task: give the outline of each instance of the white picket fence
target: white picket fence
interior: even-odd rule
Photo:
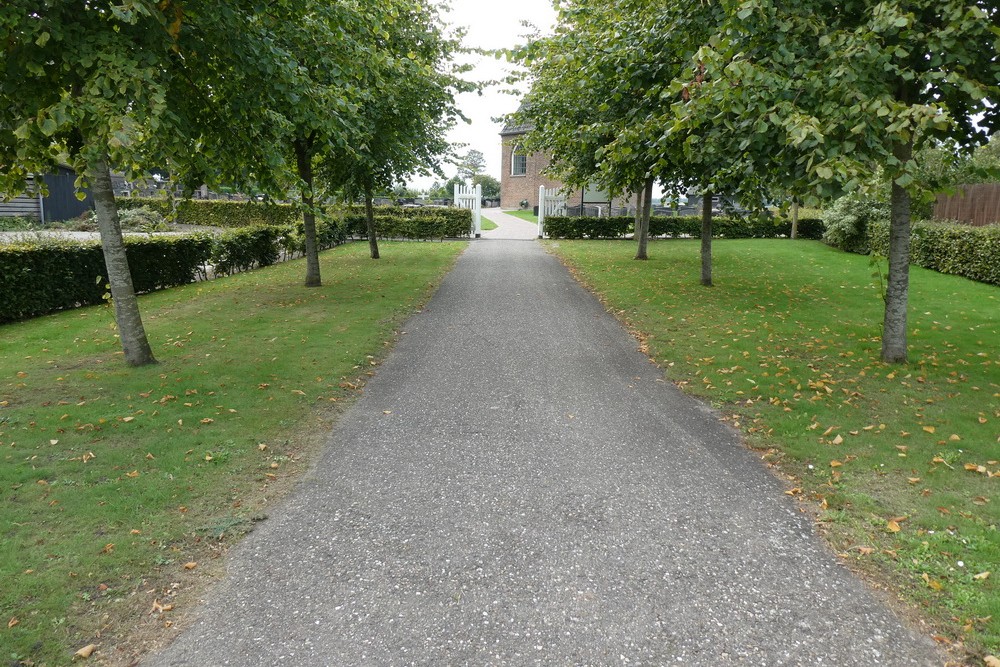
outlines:
[[[473,232],[475,238],[481,238],[481,211],[482,191],[480,183],[472,187],[465,185],[457,184],[454,187],[454,204],[460,208],[471,209],[473,218]]]
[[[539,193],[538,218],[538,238],[543,238],[544,234],[544,221],[546,216],[561,215],[565,215],[566,209],[566,196],[558,189],[539,186]]]

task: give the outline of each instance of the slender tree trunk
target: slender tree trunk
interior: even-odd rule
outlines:
[[[638,241],[637,252],[635,258],[637,260],[647,260],[648,256],[647,252],[648,244],[653,178],[648,178],[641,189],[636,216],[635,234]]]
[[[309,140],[298,139],[293,142],[296,156],[298,175],[304,186],[301,196],[303,207],[303,223],[306,263],[306,270],[305,287],[321,287],[321,278],[317,239],[315,216],[314,178]]]
[[[367,231],[370,249],[370,255],[372,259],[380,259],[376,232],[373,208],[373,195],[371,185],[365,184],[365,209],[367,225]]]
[[[701,284],[705,286],[712,286],[712,192],[703,193],[702,212],[701,247]]]
[[[885,304],[881,357],[886,363],[906,363],[908,359],[907,352],[907,324],[910,230],[910,196],[906,189],[893,182],[891,188],[891,214],[889,248],[889,264]],[[894,156],[905,166],[912,158],[912,143],[896,144],[893,148]]]
[[[799,202],[797,200],[793,200],[792,209],[792,223],[790,237],[792,239],[798,239],[799,207]]]
[[[156,363],[143,326],[129,267],[116,204],[113,191],[111,175],[106,156],[89,165],[88,173],[97,215],[102,246],[115,313],[116,323],[126,362],[133,367]]]

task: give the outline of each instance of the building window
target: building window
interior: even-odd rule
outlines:
[[[520,145],[515,145],[512,152],[511,163],[511,176],[524,176],[527,172],[527,156],[521,149]]]

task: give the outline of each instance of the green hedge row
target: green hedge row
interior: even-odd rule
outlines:
[[[414,207],[380,206],[374,209],[375,226],[379,238],[427,239],[463,237],[470,235],[472,223],[472,212],[467,209],[448,207]],[[343,213],[348,232],[353,236],[367,237],[367,225],[364,208],[360,206],[351,206]]]
[[[925,221],[911,223],[911,236],[910,259],[911,263],[943,273],[961,276],[984,283],[1000,285],[1000,226],[975,227],[958,223]],[[867,228],[867,238],[872,253],[887,257],[889,250],[889,221],[869,221]]]
[[[249,201],[243,202],[224,200],[194,200],[176,199],[173,203],[176,207],[176,223],[183,224],[229,228],[268,225],[281,225],[292,224],[302,215],[289,205]],[[146,206],[168,217],[173,213],[170,200],[158,198],[129,198],[121,197],[116,200],[120,210],[134,209]]]
[[[303,225],[300,221],[293,225],[258,226],[229,230],[218,236],[201,234],[179,237],[126,237],[127,252],[135,290],[142,293],[190,283],[207,275],[207,265],[211,265],[215,275],[225,275],[273,264],[284,254],[286,259],[304,253]],[[100,242],[43,239],[0,247],[0,323],[20,320],[68,308],[102,303],[107,277]],[[317,221],[317,245],[322,250],[344,243],[347,237],[346,227],[341,221]]]
[[[0,322],[10,322],[78,306],[102,303],[106,291],[107,273],[100,244],[92,242],[42,240],[0,247]],[[126,244],[135,290],[143,292],[189,283],[195,280],[212,253],[213,241],[208,235],[187,237],[127,239]]]
[[[634,217],[585,218],[579,217],[553,216],[546,217],[544,223],[545,233],[552,238],[578,239],[583,238],[621,238],[634,231]],[[788,237],[791,233],[791,222],[783,219],[759,218],[730,218],[721,216],[713,219],[713,236],[728,238],[761,238]],[[701,233],[701,216],[650,216],[650,237],[699,237]],[[805,239],[820,239],[823,231],[822,220],[814,218],[801,218],[798,227],[798,237]]]

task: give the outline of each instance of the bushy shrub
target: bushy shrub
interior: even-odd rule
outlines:
[[[454,207],[413,207],[379,206],[374,209],[375,227],[379,238],[427,239],[461,237],[470,235],[472,223],[472,214],[471,210]],[[350,206],[344,212],[344,219],[348,233],[357,237],[367,237],[367,223],[363,206]]]
[[[29,216],[0,216],[0,231],[27,231],[34,230],[39,228],[38,220]]]
[[[119,219],[122,230],[147,232],[166,231],[168,228],[164,216],[159,212],[148,206],[144,206],[137,208],[125,209],[119,212]]]
[[[543,224],[546,234],[552,238],[578,239],[583,238],[621,238],[634,231],[634,217],[585,218],[579,217],[553,216],[546,217]],[[791,236],[791,221],[765,217],[728,217],[720,216],[712,219],[713,236],[725,238],[770,238]],[[651,216],[649,233],[651,238],[662,237],[676,238],[687,237],[701,237],[701,216]],[[821,219],[799,219],[799,238],[816,239],[821,238],[823,226]]]
[[[39,238],[0,247],[0,322],[9,322],[74,307],[101,303],[106,290],[107,274],[100,242]],[[145,292],[192,282],[202,270],[213,245],[211,238],[204,236],[183,237],[127,238],[126,243],[133,283],[137,292]]]
[[[910,262],[914,264],[943,273],[961,276],[989,284],[1000,285],[1000,226],[975,227],[955,222],[919,221],[911,224]],[[888,257],[890,222],[881,219],[868,225],[868,243],[873,253]]]
[[[852,194],[839,199],[830,207],[824,211],[823,220],[825,231],[822,237],[824,243],[848,252],[867,254],[870,250],[867,231],[870,224],[888,221],[890,217],[889,208],[884,202],[858,194]]]
[[[168,218],[172,216],[176,223],[181,224],[227,228],[236,228],[252,226],[292,224],[302,215],[292,205],[249,201],[243,202],[224,200],[170,200],[158,198],[123,198],[117,200],[118,208],[122,211],[145,207],[155,211]]]
[[[231,230],[216,237],[210,260],[216,275],[229,275],[254,268],[273,265],[279,257],[280,240],[290,231],[290,226],[272,226],[250,227]]]

